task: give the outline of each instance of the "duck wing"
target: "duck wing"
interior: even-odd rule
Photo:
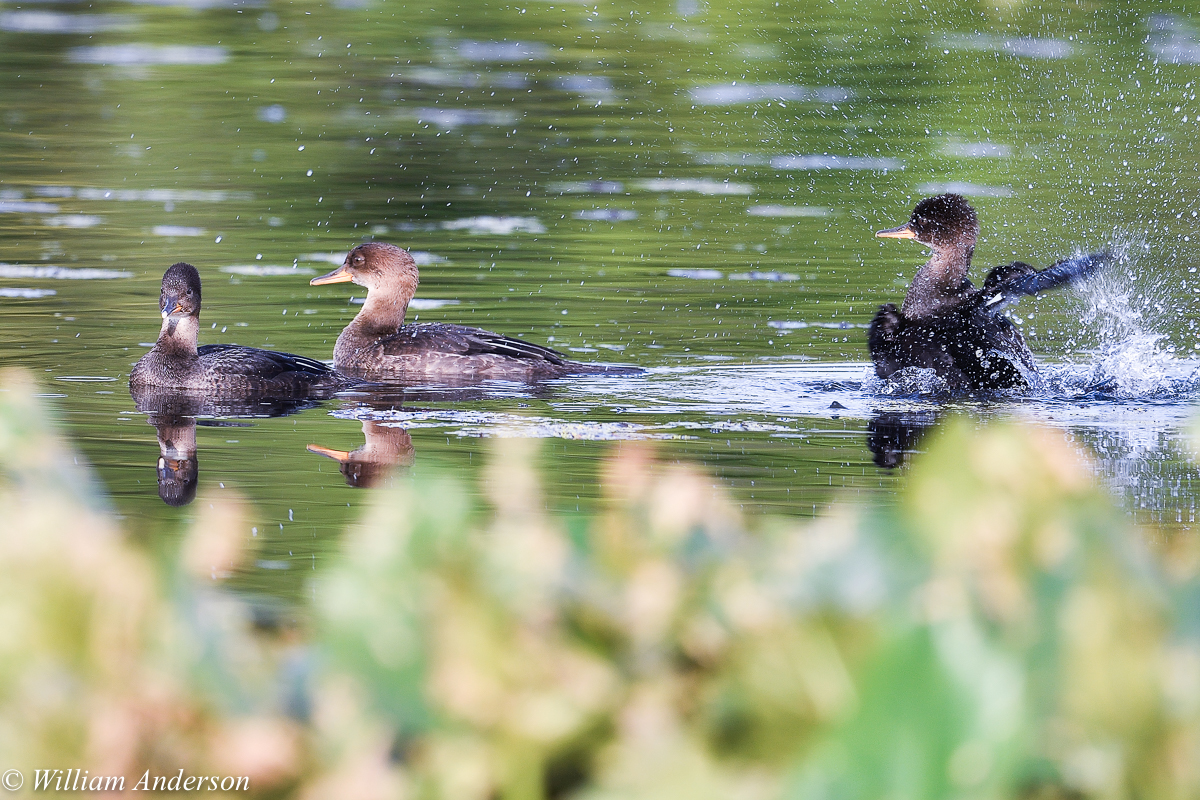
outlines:
[[[227,375],[249,375],[268,380],[289,373],[297,373],[301,376],[319,378],[331,374],[331,369],[320,361],[293,354],[229,344],[208,344],[196,349],[205,368]]]
[[[985,280],[982,292],[983,305],[992,310],[998,310],[1024,296],[1030,296],[1062,285],[1076,282],[1090,276],[1113,259],[1109,250],[1096,253],[1079,255],[1064,259],[1040,271],[1020,261],[994,268]]]
[[[1008,318],[977,305],[963,303],[951,310],[914,319],[907,318],[891,304],[882,306],[870,326],[868,343],[877,376],[885,379],[902,369],[913,367],[932,370],[945,380],[951,392],[992,392],[1028,388],[1031,380],[1026,375],[1036,375],[1036,366],[1020,332]]]
[[[380,345],[385,355],[399,357],[413,357],[426,356],[432,353],[463,356],[494,355],[529,361],[540,361],[559,366],[571,363],[564,355],[554,349],[482,329],[459,325],[438,323],[404,325],[398,332],[380,341]]]

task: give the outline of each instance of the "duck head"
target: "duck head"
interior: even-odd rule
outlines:
[[[975,211],[961,195],[948,193],[924,199],[917,204],[909,221],[897,227],[876,232],[876,237],[913,239],[922,244],[935,249],[944,249],[952,247],[968,251],[973,249],[979,234],[979,222]]]
[[[351,281],[370,290],[400,291],[410,295],[415,294],[419,279],[416,263],[407,251],[394,245],[381,242],[368,242],[353,248],[347,255],[342,265],[329,273],[312,279],[310,285],[319,285]]]
[[[160,311],[164,320],[178,320],[184,317],[198,317],[201,305],[201,285],[198,271],[192,265],[181,262],[171,266],[163,276],[160,295]]]

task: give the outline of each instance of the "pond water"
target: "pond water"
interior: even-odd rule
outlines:
[[[263,556],[244,582],[283,595],[300,591],[367,494],[328,456],[366,446],[406,472],[477,470],[492,435],[540,436],[554,504],[585,515],[597,497],[595,474],[616,441],[654,437],[665,456],[703,465],[750,510],[809,516],[850,495],[891,493],[905,473],[894,465],[943,414],[1015,415],[1054,426],[1091,456],[1132,515],[1182,533],[1193,528],[1198,478],[1185,442],[1195,394],[1200,193],[1195,145],[1200,116],[1200,20],[1159,14],[1156,4],[981,3],[940,8],[888,3],[660,2],[393,3],[160,0],[153,2],[4,2],[0,19],[0,360],[34,370],[130,529],[153,546],[169,547],[194,511],[163,504],[157,491],[158,438],[126,392],[128,369],[156,337],[158,281],[173,261],[195,263],[204,278],[203,343],[233,342],[330,359],[335,336],[357,310],[358,287],[307,285],[358,242],[375,237],[417,251],[423,274],[417,318],[474,324],[562,349],[581,360],[629,363],[647,370],[638,378],[578,378],[528,386],[412,387],[385,395],[348,394],[281,416],[202,417],[195,431],[200,495],[235,487],[254,502]],[[925,253],[913,243],[875,240],[873,231],[903,222],[920,197],[948,190],[968,195],[983,220],[976,271],[1017,257],[1042,266],[1073,252],[1115,247],[1121,262],[1089,287],[1021,303],[1013,312],[1050,378],[1046,395],[986,406],[899,395],[871,379],[864,329],[878,303],[898,300]]]

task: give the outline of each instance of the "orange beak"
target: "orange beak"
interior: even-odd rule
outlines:
[[[902,225],[894,228],[878,231],[874,236],[882,238],[916,239],[916,233],[910,228],[908,222]]]
[[[318,454],[338,461],[343,464],[349,459],[349,452],[331,449],[315,444],[309,444],[306,449],[310,452]]]
[[[353,277],[346,263],[336,269],[324,275],[319,276],[310,280],[310,285],[319,285],[352,281]]]

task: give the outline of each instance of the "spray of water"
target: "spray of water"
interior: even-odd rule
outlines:
[[[1088,364],[1058,368],[1048,376],[1051,389],[1070,396],[1103,395],[1118,399],[1171,399],[1192,391],[1196,383],[1196,364],[1177,358],[1165,332],[1177,312],[1173,298],[1179,295],[1152,265],[1153,255],[1149,244],[1142,238],[1117,234],[1111,247],[1115,259],[1109,267],[1079,288],[1082,326],[1096,335],[1098,344],[1088,355]]]

